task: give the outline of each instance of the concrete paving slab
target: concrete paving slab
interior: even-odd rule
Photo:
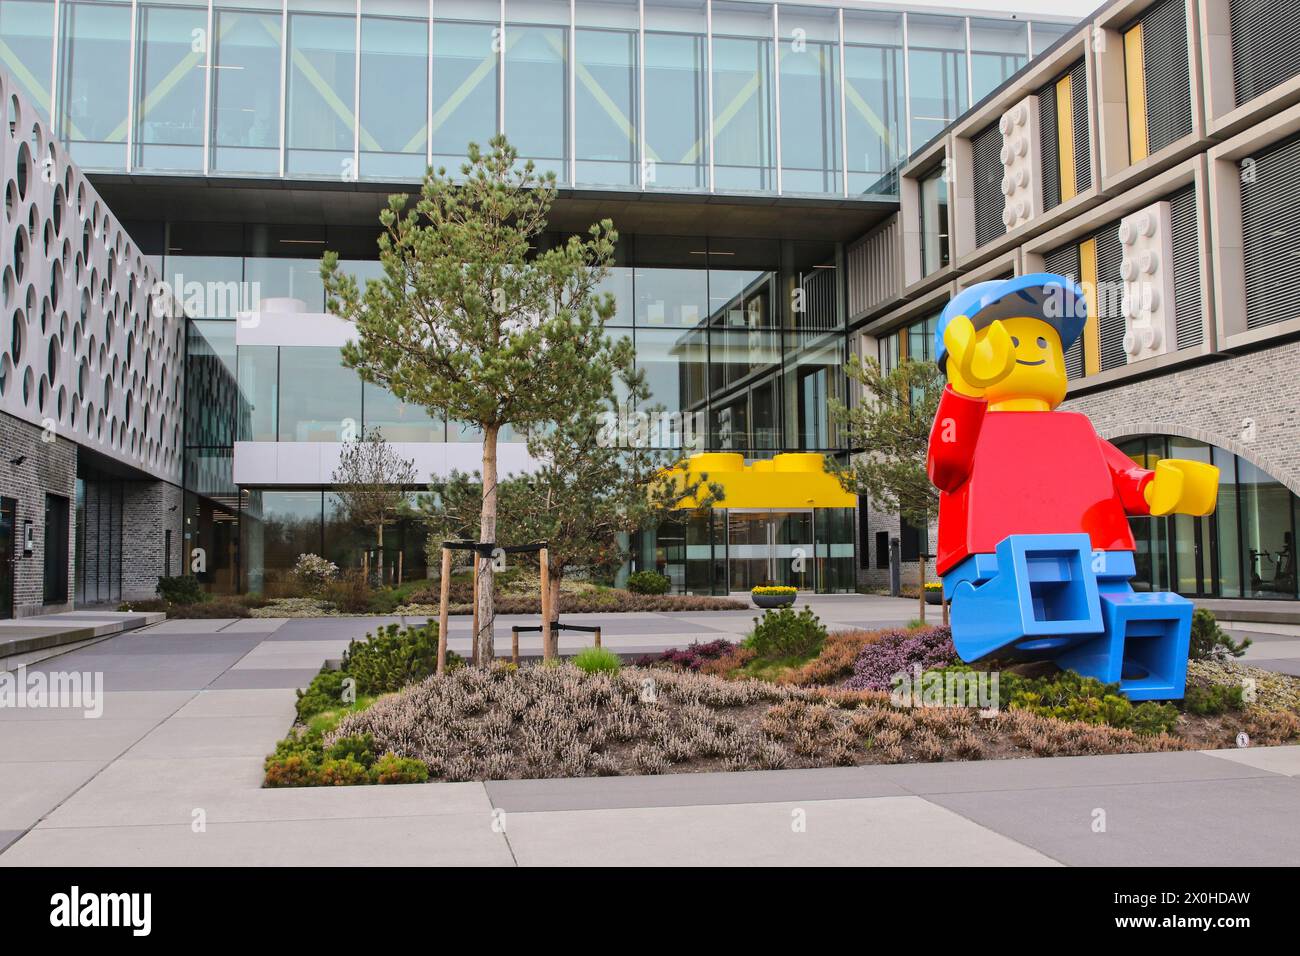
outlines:
[[[0,852],[2,852],[10,845],[23,835],[25,831],[19,830],[0,830]]]
[[[510,812],[759,803],[908,795],[908,791],[872,772],[877,768],[845,767],[829,769],[702,773],[685,773],[645,776],[489,781],[485,786],[493,804]]]
[[[227,627],[223,629],[221,633],[253,633],[265,635],[278,631],[289,619],[285,618],[250,618],[246,619],[239,619]]]
[[[1279,659],[1265,658],[1243,658],[1244,661],[1252,666],[1279,673],[1294,676],[1300,676],[1300,658],[1283,658]]]
[[[1300,659],[1300,640],[1288,639],[1286,640],[1258,641],[1252,644],[1240,659],[1245,662],[1254,664],[1256,658],[1279,659]]]
[[[347,640],[318,640],[309,642],[280,643],[262,642],[232,666],[232,670],[312,667],[318,670],[326,659],[341,657],[349,645]]]
[[[1244,748],[1203,751],[1209,756],[1233,762],[1269,772],[1291,776],[1300,776],[1300,746],[1289,745],[1270,747],[1250,747]]]
[[[286,720],[286,728],[295,715],[296,696],[292,689],[284,688],[268,689],[207,689],[192,696],[174,715],[178,718],[239,716],[279,716]]]
[[[1003,760],[885,765],[869,768],[880,780],[896,784],[907,792],[922,795],[1009,790],[1014,791],[1064,788],[1103,788],[1120,785],[1185,781],[1210,781],[1262,776],[1262,771],[1246,766],[1219,761],[1198,752],[1168,752],[1114,755],[1044,758],[1019,758]]]
[[[676,866],[842,865],[867,866],[998,866],[1055,865],[1049,858],[916,796],[843,800],[542,812],[506,813],[505,824],[510,844],[520,865]],[[802,818],[803,833],[796,828]]]
[[[1300,806],[1300,779],[1272,774],[1252,778],[1079,788],[992,791],[939,794],[926,798],[981,825],[1070,865],[1189,866],[1209,863],[1254,866],[1293,866],[1300,857],[1300,829],[1294,825]],[[1104,821],[1105,832],[1094,831],[1098,821]]]
[[[3,784],[0,788],[0,830],[22,830],[31,826],[85,783],[106,764],[106,760],[71,761],[26,762],[20,766],[8,765],[3,772]]]
[[[132,746],[127,755],[133,758],[157,758],[232,757],[245,756],[264,757],[288,729],[283,719],[275,714],[241,717],[209,717],[173,718],[158,726]]]
[[[115,719],[151,719],[159,721],[177,711],[194,695],[192,691],[113,691],[104,689],[102,704],[102,718]],[[85,720],[83,708],[79,707],[73,708],[28,708],[0,707],[0,724],[8,722],[24,722],[38,720]]]
[[[10,764],[58,761],[108,761],[119,755],[148,733],[158,722],[151,719],[102,719],[32,721],[25,723],[17,731],[12,724],[0,736],[0,764]],[[20,774],[24,768],[9,766],[0,771],[0,775]]]
[[[212,619],[168,619],[147,629],[147,633],[151,635],[170,634],[212,634],[220,632],[230,625],[241,619],[234,618],[214,618]]]
[[[0,856],[0,867],[73,865],[80,866],[156,865],[161,866],[269,866],[292,865],[319,866],[510,866],[514,861],[503,834],[493,833],[491,815],[481,813],[444,815],[208,824],[205,832],[195,833],[189,825],[104,828],[55,828],[31,830]]]
[[[480,783],[261,789],[261,761],[246,758],[124,759],[113,764],[47,817],[40,825],[51,828],[115,827],[191,823],[196,809],[202,809],[209,823],[421,816],[473,813],[489,823],[492,807]]]
[[[209,689],[233,690],[290,688],[305,688],[320,671],[320,663],[313,667],[303,668],[235,669],[227,671],[215,679],[208,685]]]

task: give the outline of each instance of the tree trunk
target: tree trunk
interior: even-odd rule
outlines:
[[[926,584],[927,555],[923,547],[919,556],[919,620],[924,623],[926,618],[925,582]]]
[[[559,620],[560,616],[559,600],[562,571],[552,563],[549,578],[549,608],[552,625]],[[558,655],[558,642],[559,632],[553,625],[550,630],[550,639],[551,643],[550,656],[554,657]]]
[[[484,429],[482,459],[482,502],[480,526],[480,543],[495,545],[498,495],[497,452],[498,426],[492,426]],[[490,664],[493,658],[494,600],[494,572],[491,555],[475,554],[475,564],[478,585],[477,606],[479,611],[477,643],[480,651],[479,664]]]
[[[377,534],[377,555],[378,583],[381,588],[384,584],[385,571],[383,522],[381,520],[378,525]]]

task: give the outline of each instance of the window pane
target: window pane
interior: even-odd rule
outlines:
[[[1027,62],[1027,24],[1022,21],[972,18],[970,26],[973,89],[972,100],[977,102],[1006,80]]]
[[[194,321],[187,323],[187,340],[185,360],[185,441],[187,445],[209,447],[230,445],[236,436],[235,421],[238,394],[235,375],[236,351],[234,337],[235,323],[220,321]]]
[[[652,440],[664,436],[703,435],[705,426],[705,395],[707,371],[707,331],[703,328],[692,330],[675,330],[638,328],[635,333],[637,368],[644,371],[649,392],[647,405],[675,419],[679,424],[651,431]]]
[[[662,4],[647,5],[645,9],[645,126],[647,167],[644,178],[648,187],[685,188],[704,188],[708,186],[707,97],[706,10],[702,0],[673,0]]]
[[[278,349],[274,346],[243,346],[238,349],[238,381],[240,404],[238,419],[238,440],[266,442],[278,440]]]
[[[365,177],[398,180],[419,178],[425,170],[428,133],[428,28],[425,20],[363,17],[361,29],[360,174]],[[393,96],[393,90],[402,90],[402,96]]]
[[[0,64],[47,122],[50,114],[50,82],[52,73],[54,9],[53,0],[13,0],[0,3]]]
[[[714,126],[715,180],[718,190],[771,190],[775,188],[773,127],[772,70],[773,27],[770,8],[764,5],[718,2],[713,5]]]
[[[1220,469],[1218,496],[1213,520],[1217,527],[1217,543],[1218,573],[1220,589],[1219,595],[1226,598],[1242,596],[1241,557],[1238,537],[1240,521],[1238,511],[1238,500],[1236,470],[1236,457],[1230,452],[1217,447],[1213,449],[1213,463]]]
[[[242,297],[243,259],[239,257],[209,257],[168,254],[165,261],[165,278],[189,318],[234,319],[249,303]]]
[[[281,16],[278,9],[265,12],[242,9],[219,9],[214,12],[215,48],[213,82],[213,167],[221,171],[274,174],[279,170],[279,124]]]
[[[568,180],[566,163],[568,135],[567,120],[568,3],[557,0],[511,0],[507,3],[505,129],[521,160],[533,159],[539,173],[553,171],[560,182]]]
[[[296,346],[280,348],[279,441],[338,442],[360,433],[362,418],[362,383],[355,370],[345,367],[337,350],[323,347]]]
[[[841,193],[843,188],[841,170],[838,17],[835,10],[821,10],[781,5],[779,9],[780,49],[782,188],[784,192],[823,193]]]
[[[1073,30],[1077,24],[1066,24],[1038,21],[1034,21],[1032,25],[1033,41],[1033,55],[1036,56],[1043,52],[1061,37]]]
[[[849,184],[851,193],[872,192],[896,193],[897,188],[892,179],[881,181],[901,160],[905,151],[905,119],[901,14],[874,14],[845,11],[845,90]]]
[[[63,5],[62,45],[60,71],[60,136],[70,146],[79,166],[85,168],[120,169],[125,167],[129,73],[125,67],[130,57],[131,8],[129,4],[72,2]]]
[[[385,440],[391,442],[445,442],[445,425],[442,417],[432,418],[424,408],[401,401],[386,388],[368,382],[363,384],[364,420],[364,430],[378,429]]]
[[[143,6],[139,10],[137,69],[135,166],[151,169],[179,169],[197,171],[202,169],[203,123],[207,51],[206,36],[207,15],[206,6],[191,2],[186,8]]]
[[[321,523],[322,517],[322,491],[276,491],[251,489],[246,492],[240,520],[242,545],[240,558],[244,568],[245,588],[250,593],[274,592],[276,588],[290,583],[291,572],[300,555],[306,553],[320,554],[322,547]]]
[[[638,4],[633,0],[580,0],[576,6],[576,161],[577,181],[583,184],[636,185],[638,108],[637,69],[638,45]]]
[[[944,176],[945,168],[940,168],[925,178],[921,184],[921,236],[923,273],[927,274],[947,265],[949,261],[948,204],[947,183]]]
[[[917,152],[966,109],[968,104],[965,53],[966,43],[964,18],[909,14],[907,19],[909,34],[909,66],[911,105],[912,153]]]
[[[1295,546],[1291,528],[1292,496],[1285,486],[1245,459],[1238,458],[1238,475],[1240,484],[1242,541],[1245,568],[1248,574],[1246,597],[1277,599],[1295,597]]]
[[[785,389],[787,432],[785,439],[787,448],[805,451],[821,451],[838,447],[838,430],[829,422],[829,403],[832,398],[844,401],[844,340],[841,334],[811,333],[787,333],[785,343]]]
[[[324,312],[324,289],[320,274],[320,259],[258,257],[245,260],[245,277],[248,284],[247,295],[250,303],[257,303],[266,298],[295,298],[305,302],[309,312]]]
[[[714,328],[710,332],[710,448],[726,450],[748,451],[755,448],[770,449],[777,447],[778,434],[781,355],[780,332],[773,330],[752,329],[746,331]]]
[[[434,164],[456,172],[466,160],[467,144],[473,141],[484,147],[496,133],[498,126],[498,52],[493,43],[500,24],[495,18],[498,7],[494,4],[457,4],[449,10],[440,10],[434,24],[433,84],[432,99],[434,106],[432,125]],[[484,22],[450,22],[445,18],[476,15],[493,18]]]
[[[355,73],[355,5],[353,0],[295,0],[289,4],[288,84],[286,104],[287,168],[288,173],[352,179]],[[337,15],[294,13],[295,8],[329,12]]]

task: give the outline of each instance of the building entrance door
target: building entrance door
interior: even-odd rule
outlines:
[[[12,618],[14,614],[14,588],[16,543],[16,501],[10,498],[0,498],[0,619]]]
[[[744,591],[760,585],[771,584],[793,586],[803,590],[815,589],[813,515],[812,510],[729,510],[727,514],[729,590]]]

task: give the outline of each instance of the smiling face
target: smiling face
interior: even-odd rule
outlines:
[[[1066,393],[1067,378],[1060,336],[1052,326],[1041,320],[1028,317],[1016,317],[1002,320],[1002,325],[1011,336],[1016,358],[1015,364],[1009,376],[984,390],[984,396],[993,411],[1051,410],[1061,403]],[[987,327],[976,332],[976,342],[983,342],[989,332]],[[948,376],[960,375],[953,362],[948,364]]]

